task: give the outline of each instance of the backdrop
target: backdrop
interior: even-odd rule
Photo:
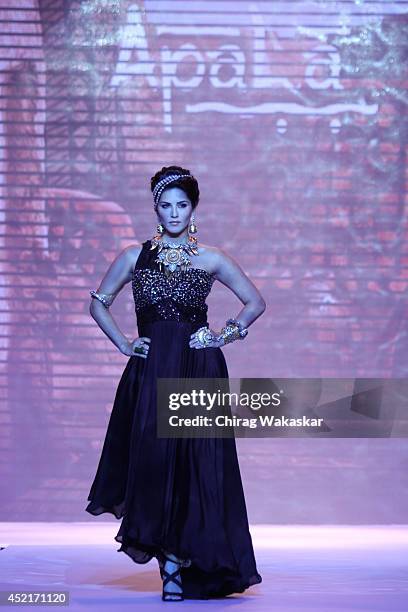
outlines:
[[[119,378],[127,362],[89,316],[89,289],[96,288],[111,261],[126,245],[151,238],[156,228],[149,178],[165,164],[187,166],[198,179],[202,197],[196,213],[199,240],[223,248],[237,260],[266,298],[267,310],[251,328],[247,340],[223,348],[232,377],[407,377],[407,297],[408,275],[407,222],[407,3],[386,1],[247,2],[89,0],[0,0],[0,63],[1,341],[2,394],[0,446],[1,520],[93,520],[84,512]],[[402,509],[407,499],[407,445],[405,439],[279,439],[237,440],[251,522],[406,522]],[[218,282],[209,299],[209,322],[216,329],[243,307],[234,295]],[[130,284],[125,286],[111,312],[129,338],[137,334]],[[390,505],[391,496],[398,495],[400,505]]]

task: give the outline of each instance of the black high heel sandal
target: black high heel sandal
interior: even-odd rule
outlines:
[[[181,565],[169,557],[165,554],[164,554],[166,561],[173,562],[171,563],[177,564],[176,570],[172,572],[168,572],[165,568],[165,562],[161,568],[160,566],[160,574],[163,581],[162,601],[180,601],[184,600],[183,592],[169,591],[164,588],[170,582],[179,586],[182,590],[182,585],[181,581],[180,570]]]

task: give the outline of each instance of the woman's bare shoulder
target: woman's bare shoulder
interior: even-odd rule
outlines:
[[[201,267],[207,269],[211,273],[215,273],[219,266],[219,262],[222,257],[222,251],[218,247],[201,243],[200,243],[198,247],[199,257],[200,257]]]
[[[127,270],[130,279],[138,258],[141,251],[143,247],[143,244],[136,241],[129,245],[123,248],[117,257],[117,261],[121,263],[122,267],[125,266]]]
[[[138,256],[140,253],[143,247],[143,244],[138,242],[133,242],[132,244],[127,247],[127,249],[130,254]]]
[[[131,269],[134,270],[137,260],[142,250],[143,246],[143,244],[139,242],[135,241],[124,250],[126,250],[128,254],[128,258],[130,262]]]
[[[220,250],[218,247],[206,244],[200,242],[198,246],[198,250],[200,255],[212,256],[217,254]]]
[[[210,260],[213,264],[226,256],[228,257],[224,250],[218,247],[210,245],[200,243],[198,250],[199,250],[199,254],[206,258],[209,262]]]

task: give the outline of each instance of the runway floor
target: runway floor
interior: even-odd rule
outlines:
[[[245,593],[232,595],[224,599],[174,602],[161,602],[161,582],[155,558],[145,565],[135,564],[126,554],[116,552],[120,545],[112,539],[118,530],[118,522],[95,522],[76,523],[0,523],[0,576],[0,589],[4,598],[8,592],[21,592],[68,591],[70,606],[61,608],[72,611],[93,610],[100,612],[123,610],[137,610],[153,612],[178,605],[186,610],[221,609],[264,612],[325,612],[364,611],[377,612],[408,611],[408,525],[376,526],[285,526],[254,525],[251,529],[258,569],[264,582],[248,589]],[[55,608],[60,606],[35,605],[36,610]],[[0,609],[16,608],[14,604]]]

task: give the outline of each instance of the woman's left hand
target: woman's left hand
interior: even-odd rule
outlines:
[[[203,348],[211,348],[220,347],[224,345],[225,343],[223,338],[219,339],[217,338],[219,334],[210,329],[206,327],[204,327],[191,334],[189,344],[190,348],[202,349]],[[207,337],[208,335],[208,340],[204,342],[202,337],[204,332]],[[209,334],[212,334],[210,339]],[[201,341],[199,340],[201,336]]]

